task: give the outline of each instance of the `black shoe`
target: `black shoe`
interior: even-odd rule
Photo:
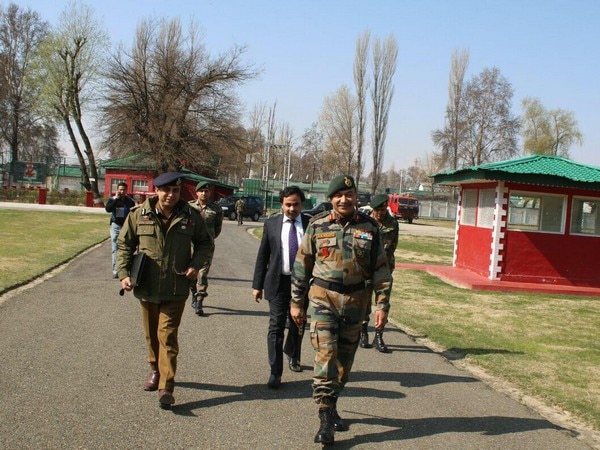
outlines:
[[[302,372],[303,370],[301,365],[299,361],[295,358],[288,357],[289,363],[289,369],[294,372]]]
[[[326,445],[330,445],[334,443],[334,435],[335,431],[334,426],[332,412],[333,408],[320,408],[319,411],[320,427],[314,439],[314,443],[320,443]]]
[[[274,374],[271,374],[267,383],[268,388],[272,389],[276,389],[280,387],[281,385],[281,376],[278,376]]]
[[[202,299],[198,299],[195,308],[195,313],[199,316],[204,316],[203,305],[203,297]]]
[[[369,338],[367,333],[362,333],[361,331],[359,346],[362,348],[372,348],[372,346],[369,342]]]
[[[117,273],[113,273],[113,279],[118,279],[118,274]]]
[[[343,420],[339,415],[335,406],[332,411],[332,415],[334,427],[334,430],[338,432],[348,431],[349,430],[349,426],[346,421]]]
[[[373,346],[380,352],[384,353],[388,353],[389,351],[388,347],[385,344],[383,340],[382,335],[383,331],[377,331],[376,330],[375,335],[373,342]]]

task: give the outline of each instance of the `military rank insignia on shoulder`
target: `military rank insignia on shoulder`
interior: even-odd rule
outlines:
[[[378,227],[377,222],[370,216],[366,214],[361,211],[358,211],[356,217],[358,222],[368,222],[375,226],[376,227]]]
[[[322,218],[324,218],[328,216],[330,212],[331,211],[323,211],[310,218],[309,223],[311,223]]]

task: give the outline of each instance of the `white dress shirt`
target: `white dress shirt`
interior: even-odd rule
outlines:
[[[289,254],[289,240],[290,226],[295,226],[296,232],[299,247],[304,232],[301,223],[300,216],[292,222],[293,221],[283,214],[283,222],[281,236],[282,271],[282,275],[291,275],[291,271],[294,262],[292,261],[290,267]]]

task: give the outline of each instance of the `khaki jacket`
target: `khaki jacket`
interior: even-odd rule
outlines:
[[[155,303],[170,301],[183,301],[188,297],[190,290],[190,281],[180,273],[185,272],[188,267],[198,269],[211,259],[214,246],[213,241],[199,212],[182,200],[176,206],[176,214],[165,234],[154,209],[159,198],[151,197],[142,204],[132,209],[126,220],[118,238],[117,269],[119,280],[129,276],[132,258],[136,248],[145,253],[147,257],[140,285],[134,288],[135,298]]]

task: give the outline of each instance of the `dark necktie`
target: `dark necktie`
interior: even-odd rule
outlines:
[[[289,258],[290,270],[292,270],[294,263],[297,251],[298,251],[298,243],[296,229],[295,225],[295,221],[290,221],[289,244]]]

